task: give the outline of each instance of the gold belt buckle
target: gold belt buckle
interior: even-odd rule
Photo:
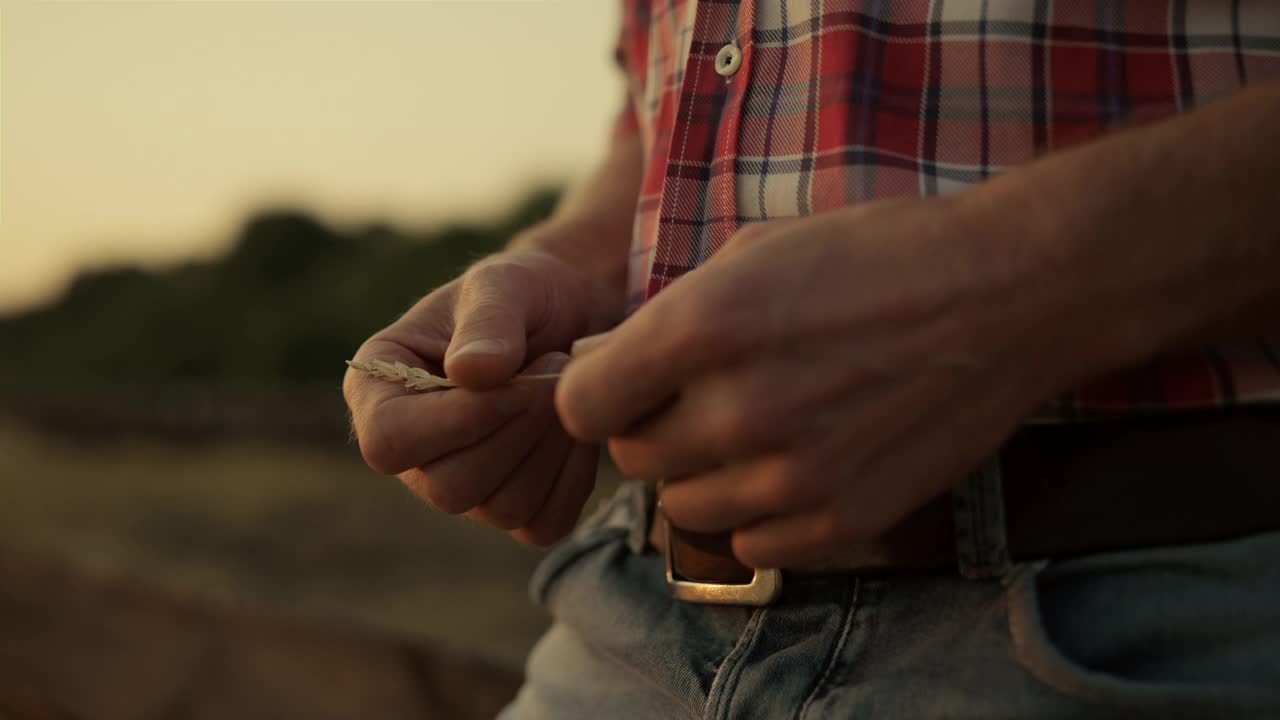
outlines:
[[[665,515],[659,513],[659,520],[663,525],[666,567],[666,581],[669,592],[676,599],[695,603],[727,605],[764,606],[773,602],[781,592],[781,572],[777,569],[756,569],[750,583],[738,584],[706,583],[679,578],[675,576],[670,524]]]

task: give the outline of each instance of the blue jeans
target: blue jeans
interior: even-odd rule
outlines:
[[[556,619],[529,657],[525,687],[501,716],[505,720],[597,718],[1162,718],[1280,718],[1280,532],[1220,543],[1153,549],[1017,565],[1000,580],[968,580],[956,575],[786,577],[780,601],[761,609],[687,604],[668,597],[663,559],[644,547],[643,492],[630,483],[546,558],[532,580],[532,594]]]

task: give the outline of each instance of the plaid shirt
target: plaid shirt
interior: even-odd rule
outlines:
[[[899,196],[930,196],[957,191],[1047,152],[1099,136],[1114,127],[1184,111],[1230,94],[1246,84],[1280,77],[1280,3],[1267,0],[805,0],[625,0],[617,57],[627,76],[628,100],[615,132],[640,134],[647,156],[630,263],[629,305],[632,309],[717,251],[744,223],[813,214],[853,204]],[[1103,379],[1068,395],[1034,419],[1053,421],[1102,414],[1280,401],[1280,344],[1261,338],[1173,358]]]

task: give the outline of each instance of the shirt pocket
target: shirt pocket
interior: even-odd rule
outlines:
[[[1014,572],[1007,591],[1009,630],[1017,662],[1039,682],[1057,692],[1099,708],[1099,716],[1133,717],[1135,713],[1170,718],[1280,718],[1280,561],[1280,532],[1235,541],[1102,554],[1075,559],[1024,565]]]

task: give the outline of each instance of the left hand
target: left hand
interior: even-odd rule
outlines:
[[[709,261],[672,284],[569,366],[557,389],[556,404],[567,431],[585,442],[607,439],[616,463],[627,476],[666,480],[661,502],[674,525],[700,532],[733,531],[733,551],[754,568],[819,566],[853,543],[871,542],[957,482],[998,447],[1027,413],[1075,380],[1081,365],[1066,352],[1088,325],[1080,320],[1079,278],[1059,279],[1044,244],[1025,236],[1014,211],[993,214],[960,196],[870,204],[797,219],[747,225]]]

